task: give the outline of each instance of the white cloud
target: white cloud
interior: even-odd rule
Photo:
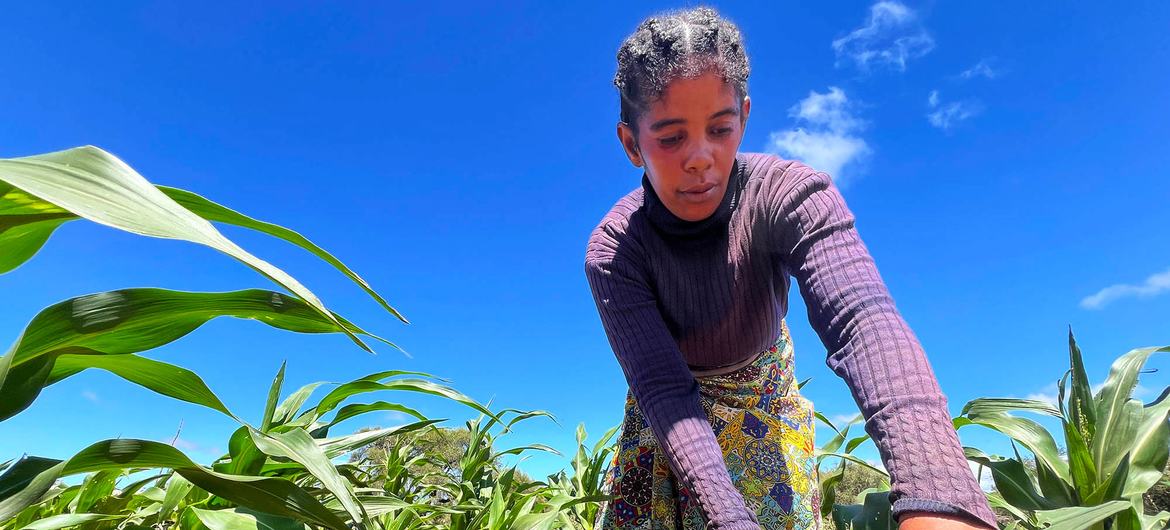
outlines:
[[[1170,291],[1170,269],[1166,271],[1149,276],[1140,284],[1116,284],[1102,289],[1096,293],[1081,300],[1080,305],[1083,309],[1099,309],[1116,300],[1129,297],[1148,298]]]
[[[944,103],[940,101],[939,92],[933,89],[928,97],[928,107],[934,110],[926,115],[932,126],[946,131],[961,122],[977,115],[983,108],[978,101],[971,100],[950,102]]]
[[[203,445],[187,439],[180,437],[175,439],[172,445],[176,448],[188,453],[196,453],[206,455],[219,456],[223,454],[223,451],[218,447]]]
[[[980,465],[974,462],[968,461],[969,466],[974,476],[978,479],[980,487],[984,492],[990,492],[995,490],[995,486],[991,470],[991,468],[983,467],[980,473]]]
[[[1048,392],[1040,392],[1027,395],[1024,399],[1035,400],[1043,402],[1055,407],[1059,407],[1058,399],[1058,395],[1055,390]]]
[[[1022,399],[1034,400],[1046,403],[1054,407],[1059,408],[1058,401],[1058,388],[1056,383],[1052,382],[1037,391],[1024,396]],[[1019,397],[1014,395],[1008,397],[1017,398]]]
[[[967,80],[981,76],[990,79],[996,78],[1000,73],[992,68],[990,64],[991,59],[982,59],[975,65],[959,74],[963,80]]]
[[[85,390],[81,392],[81,396],[85,399],[94,403],[100,402],[99,396],[94,392],[90,390]]]
[[[767,150],[786,157],[800,160],[813,168],[830,174],[838,184],[843,186],[851,175],[845,172],[871,151],[868,144],[856,134],[864,127],[864,123],[852,114],[853,104],[839,87],[830,87],[827,93],[810,92],[809,96],[792,107],[788,112],[802,127],[774,132],[770,135]]]
[[[838,429],[842,429],[851,421],[858,416],[858,412],[853,413],[837,414],[827,417]],[[856,424],[859,428],[865,426],[863,421]]]
[[[1056,408],[1060,408],[1057,384],[1054,382],[1047,385],[1038,391],[1026,395],[1023,399],[1035,400],[1044,402]],[[1151,397],[1154,393],[1152,388],[1137,383],[1131,393],[1132,399],[1143,399],[1147,397]],[[1104,380],[1095,384],[1090,385],[1090,390],[1093,396],[1098,394],[1104,386]],[[1067,388],[1065,392],[1070,392]]]
[[[871,6],[869,17],[864,26],[854,30],[848,35],[833,41],[832,46],[837,56],[837,67],[845,60],[852,61],[861,71],[869,71],[873,66],[888,67],[900,71],[905,71],[907,61],[926,55],[934,48],[934,41],[918,21],[916,13],[900,2],[891,0],[878,2]]]

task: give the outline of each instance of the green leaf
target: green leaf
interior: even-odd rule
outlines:
[[[888,491],[882,492],[863,492],[864,502],[860,505],[839,505],[834,507],[833,518],[838,530],[890,530],[896,527],[890,515],[891,509]]]
[[[379,391],[409,391],[441,396],[465,405],[498,421],[499,417],[482,405],[461,393],[449,387],[424,380],[416,379],[403,379],[384,381],[363,378],[341,385],[329,393],[319,402],[313,415],[318,418],[332,410],[345,399],[356,394]]]
[[[121,470],[103,470],[86,477],[77,498],[77,504],[73,511],[80,512],[88,512],[95,507],[97,502],[112,495],[115,487],[116,480],[121,473]]]
[[[277,402],[279,399],[283,383],[287,361],[282,361],[280,368],[270,387],[269,392],[264,411],[260,430],[263,432],[268,432],[272,426],[276,410]]]
[[[1070,423],[1062,419],[1062,427],[1064,431],[1071,477],[1079,499],[1085,499],[1091,494],[1098,482],[1095,465],[1092,459],[1092,455],[1086,442],[1083,438],[1080,430]]]
[[[1130,476],[1122,496],[1127,497],[1144,493],[1160,480],[1170,458],[1170,423],[1167,418],[1170,414],[1170,387],[1167,387],[1155,401],[1143,407],[1135,430],[1129,462]]]
[[[562,457],[562,453],[551,447],[543,444],[532,444],[528,445],[522,446],[499,451],[495,455],[518,455],[525,451],[536,451],[545,452],[557,455]]]
[[[381,401],[372,403],[366,404],[355,404],[347,405],[341,408],[332,420],[320,427],[329,428],[347,419],[370,412],[379,411],[392,411],[401,412],[420,420],[428,419],[420,412],[412,408],[396,403],[392,403]],[[315,424],[313,430],[319,427]]]
[[[1119,358],[1113,363],[1109,375],[1097,396],[1096,403],[1096,433],[1089,443],[1097,469],[1098,476],[1102,476],[1117,466],[1122,458],[1129,452],[1137,432],[1141,417],[1140,411],[1135,417],[1134,406],[1140,409],[1141,403],[1131,399],[1132,392],[1136,386],[1138,374],[1151,354],[1162,352],[1170,352],[1170,346],[1159,348],[1152,347],[1132,350]]]
[[[257,220],[239,213],[189,191],[158,185],[158,189],[182,206],[209,221],[222,222],[258,231],[284,240],[305,249],[334,267],[348,277],[363,289],[385,309],[404,323],[410,322],[369,286],[367,282],[329,253],[298,233],[281,226]]]
[[[1011,459],[992,458],[976,448],[964,447],[964,452],[967,459],[982,465],[991,470],[996,489],[1005,501],[1020,510],[1028,511],[1052,509],[1057,507],[1039,492],[1036,484],[1025,466],[1019,460]]]
[[[618,424],[607,430],[593,446],[592,451],[595,455],[601,453],[603,448],[609,445],[611,440],[619,430],[622,425]]]
[[[171,478],[168,482],[164,499],[160,507],[157,517],[159,521],[169,520],[170,516],[180,505],[180,503],[193,488],[193,484],[181,475],[176,473]]]
[[[1128,480],[1129,470],[1128,458],[1123,458],[1120,465],[1107,476],[1102,477],[1105,481],[1088,496],[1084,500],[1084,505],[1096,505],[1109,500],[1122,500],[1122,494],[1124,487]]]
[[[840,430],[834,425],[832,421],[827,418],[822,412],[818,411],[814,411],[814,417],[832,429],[835,433],[840,434]]]
[[[368,351],[373,351],[336,318],[313,293],[284,271],[254,256],[221,234],[208,222],[177,203],[116,157],[96,147],[87,146],[67,150],[20,158],[0,159],[0,180],[69,212],[103,225],[146,236],[183,240],[208,246],[235,258],[290,291],[349,336],[355,343]]]
[[[997,492],[990,492],[985,494],[991,507],[1004,510],[1010,513],[1019,521],[1030,521],[1031,519],[1027,514],[1012,504],[1008,502]]]
[[[234,418],[235,416],[210,389],[198,375],[191,371],[180,367],[131,354],[119,355],[63,355],[58,358],[45,386],[53,384],[60,380],[89,368],[95,368],[105,370],[125,379],[163,395],[216,410]]]
[[[316,388],[324,384],[323,382],[315,382],[303,386],[283,400],[276,410],[274,414],[273,426],[278,426],[286,424],[293,420],[300,408],[310,396]]]
[[[7,468],[0,478],[0,501],[7,499],[24,489],[38,476],[45,471],[60,463],[60,460],[31,456],[25,456]]]
[[[360,525],[364,523],[364,517],[358,505],[354,500],[351,484],[342,478],[316,442],[304,429],[293,429],[286,432],[276,432],[264,433],[252,429],[250,433],[253,441],[260,450],[269,456],[288,458],[300,464],[323,484],[325,488],[336,497],[355,522]]]
[[[348,530],[346,524],[316,500],[313,496],[290,481],[278,478],[231,475],[212,471],[197,465],[175,448],[158,442],[129,439],[99,441],[67,460],[61,462],[37,475],[20,491],[0,502],[0,521],[7,520],[20,511],[36,502],[61,477],[108,469],[171,468],[201,489],[240,505],[259,511],[293,518],[337,530]]]
[[[315,441],[328,458],[332,459],[343,455],[348,452],[379,441],[389,436],[403,434],[421,429],[446,420],[444,419],[433,419],[404,425],[366,431],[344,436]]]
[[[189,333],[214,317],[227,316],[256,320],[277,328],[304,333],[325,333],[341,331],[334,321],[323,318],[303,301],[276,292],[254,289],[221,293],[199,293],[143,288],[105,292],[78,297],[46,307],[28,325],[11,352],[0,360],[0,420],[8,418],[27,407],[44,387],[85,368],[77,366],[75,371],[54,368],[59,357],[67,354],[82,355],[113,355],[135,353],[165,345]],[[339,317],[334,317],[356,333],[367,334]]]
[[[229,438],[229,454],[230,460],[225,464],[216,464],[216,470],[226,473],[249,476],[258,474],[267,459],[266,455],[258,449],[252,439],[249,426],[240,426]]]
[[[211,510],[190,507],[189,509],[201,523],[205,525],[211,530],[304,530],[306,525],[291,519],[237,509]]]
[[[1063,416],[1057,408],[1047,402],[1036,400],[1008,398],[978,398],[967,403],[959,414],[964,415],[970,414],[1004,413],[1014,411],[1025,411],[1057,417]]]
[[[122,519],[126,517],[125,515],[112,514],[82,513],[71,513],[69,514],[60,514],[41,519],[22,527],[22,530],[54,530],[78,526],[86,523],[100,521],[108,521]]]
[[[0,274],[5,274],[15,269],[33,257],[42,247],[55,230],[68,219],[48,218],[35,221],[29,220],[22,224],[6,228],[2,225],[6,219],[0,217],[0,250]]]
[[[1081,352],[1075,341],[1072,331],[1070,326],[1069,333],[1069,346],[1071,381],[1071,393],[1069,399],[1068,419],[1081,433],[1086,442],[1092,443],[1098,423],[1092,392],[1084,366]]]
[[[1113,530],[1164,530],[1170,520],[1170,512],[1163,511],[1153,515],[1147,515],[1143,513],[1144,507],[1141,501],[1135,500],[1134,504],[1128,511],[1118,514]]]
[[[829,452],[819,449],[814,451],[818,458],[825,457],[838,457],[869,469],[879,474],[888,481],[889,477],[888,473],[884,470],[871,464],[860,458],[850,453],[834,452]]]
[[[821,517],[829,517],[836,503],[836,486],[843,478],[846,467],[846,463],[843,460],[838,467],[828,473],[818,472],[820,478],[819,482],[819,486],[821,494]]]
[[[833,429],[836,433],[833,437],[822,446],[823,451],[830,453],[838,451],[847,438],[849,432],[853,425],[857,424],[861,419],[863,415],[859,414],[842,428],[838,429],[835,425],[822,415],[821,420]]]
[[[860,445],[870,439],[869,434],[865,434],[851,439],[846,443],[845,452],[851,453]]]
[[[1130,503],[1125,501],[1112,501],[1107,503],[1090,507],[1069,507],[1052,510],[1040,511],[1035,512],[1034,516],[1044,530],[1083,530],[1091,527],[1103,520],[1130,507]]]
[[[966,425],[975,424],[987,427],[1006,435],[1022,444],[1036,456],[1037,466],[1047,466],[1056,477],[1071,485],[1071,478],[1067,463],[1060,456],[1054,440],[1049,432],[1033,420],[1013,416],[1003,413],[985,413],[983,414],[970,414],[966,417],[959,417],[954,420],[954,425],[956,429]]]
[[[76,218],[73,214],[28,194],[0,180],[0,250],[0,274],[10,272],[31,258],[44,244],[58,226],[71,219]]]

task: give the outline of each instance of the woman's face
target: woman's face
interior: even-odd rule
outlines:
[[[675,216],[688,221],[702,220],[713,214],[722,200],[727,188],[728,180],[743,133],[750,108],[750,100],[746,97],[740,102],[734,88],[713,72],[694,78],[680,78],[669,83],[661,96],[637,119],[637,131],[620,122],[618,126],[618,135],[631,162],[636,166],[645,167],[648,179],[660,200]]]

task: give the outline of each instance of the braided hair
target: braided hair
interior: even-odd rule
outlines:
[[[621,108],[621,121],[636,130],[636,121],[652,102],[660,97],[668,84],[675,79],[696,77],[709,72],[717,73],[734,88],[741,102],[747,93],[747,80],[750,70],[740,31],[733,23],[722,17],[711,7],[700,7],[692,9],[668,12],[647,18],[623,42],[617,54],[617,70],[613,83],[619,89]]]

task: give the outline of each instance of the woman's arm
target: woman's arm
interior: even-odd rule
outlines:
[[[675,475],[696,497],[713,529],[760,530],[754,514],[746,507],[743,497],[731,481],[722,453],[699,399],[698,386],[658,310],[655,297],[643,270],[627,256],[633,253],[632,242],[619,243],[621,233],[604,225],[596,230],[591,238],[586,258],[586,274],[607,336],[636,400],[665,454]]]
[[[765,184],[774,246],[795,277],[809,312],[809,320],[828,350],[827,365],[845,380],[866,420],[866,431],[871,435],[890,474],[894,518],[904,519],[906,529],[934,525],[917,516],[956,516],[968,522],[996,527],[994,516],[968,465],[952,425],[945,399],[920,344],[895,307],[873,261],[855,229],[854,218],[828,176],[798,163],[777,168]]]

